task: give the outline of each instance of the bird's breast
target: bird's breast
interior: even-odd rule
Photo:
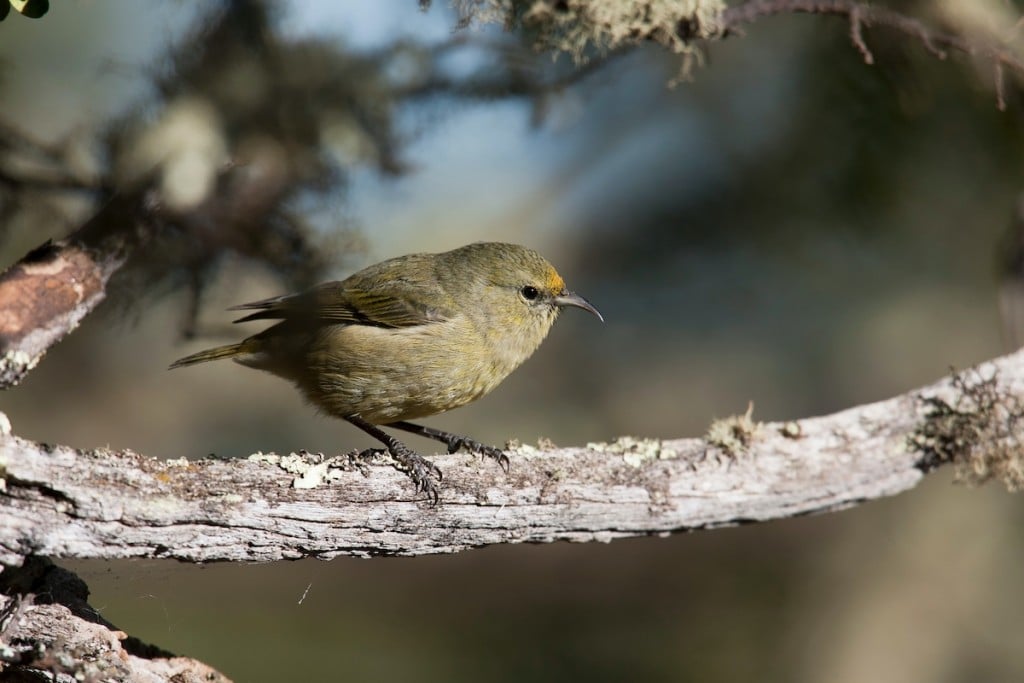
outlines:
[[[529,355],[487,337],[463,317],[413,327],[393,329],[355,325],[326,327],[310,348],[311,373],[297,382],[309,400],[322,409],[336,416],[359,415],[370,422],[381,423],[418,418],[450,410],[475,400],[490,392]]]

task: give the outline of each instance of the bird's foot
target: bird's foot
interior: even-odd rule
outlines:
[[[455,453],[461,449],[496,460],[506,474],[509,470],[509,459],[503,450],[479,442],[470,438],[453,433],[404,421],[389,423],[389,426],[396,428],[444,443],[447,447],[449,453]]]
[[[418,492],[425,493],[435,507],[439,501],[438,484],[443,476],[441,470],[431,462],[410,449],[400,441],[357,415],[345,416],[346,420],[387,446],[387,450],[395,461],[397,469],[407,474],[413,482]],[[395,423],[407,427],[412,426],[414,431],[420,429],[416,426],[403,423]],[[374,448],[369,451],[374,452]]]
[[[368,463],[383,457],[390,456],[395,468],[407,475],[415,485],[417,492],[426,493],[432,504],[437,505],[439,498],[438,483],[443,478],[443,474],[439,468],[430,461],[408,448],[397,448],[393,451],[386,448],[372,448],[360,450],[354,450],[344,455],[348,461],[349,468],[358,470],[365,476],[369,476]]]
[[[438,483],[443,479],[443,473],[434,463],[399,443],[399,447],[388,450],[397,463],[398,469],[406,473],[415,485],[417,492],[425,493],[433,505],[437,505],[439,501]]]
[[[453,454],[457,452],[461,449],[496,460],[500,467],[506,474],[509,472],[510,462],[509,458],[503,450],[492,446],[487,445],[470,438],[454,434],[449,434],[446,440],[448,453]]]

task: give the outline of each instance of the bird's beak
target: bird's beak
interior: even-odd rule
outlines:
[[[599,311],[583,297],[573,292],[568,292],[553,298],[554,303],[559,306],[572,306],[580,308],[589,312],[596,316],[600,321],[604,322],[603,317]]]

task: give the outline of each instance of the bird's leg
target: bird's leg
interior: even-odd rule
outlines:
[[[431,462],[410,449],[403,443],[374,425],[357,416],[349,416],[345,419],[383,443],[392,457],[398,462],[398,468],[409,476],[418,491],[425,493],[435,506],[438,502],[439,498],[436,480],[442,479],[442,473],[438,467]]]
[[[489,446],[464,436],[404,421],[388,423],[388,426],[403,430],[421,436],[439,441],[446,444],[449,453],[455,453],[461,449],[491,458],[497,461],[500,467],[507,473],[509,469],[509,459],[504,451],[495,447]]]

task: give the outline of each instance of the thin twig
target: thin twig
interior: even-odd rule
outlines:
[[[994,82],[997,101],[997,106],[1000,111],[1006,111],[1006,94],[1005,75],[1003,66],[1000,62],[996,62],[993,67],[994,73]]]
[[[874,63],[874,57],[864,40],[862,29],[863,22],[862,13],[862,9],[858,7],[850,15],[850,22],[851,40],[862,55],[866,64],[870,65]]]
[[[851,40],[868,62],[872,63],[861,33],[862,25],[887,27],[917,39],[927,51],[940,59],[946,59],[947,49],[991,61],[1001,72],[1005,67],[1024,77],[1024,60],[1000,43],[976,42],[959,35],[939,31],[930,27],[921,21],[890,9],[852,0],[750,0],[743,4],[728,8],[722,13],[721,24],[723,31],[733,34],[741,24],[751,23],[766,17],[779,14],[804,13],[845,16],[851,21]]]

